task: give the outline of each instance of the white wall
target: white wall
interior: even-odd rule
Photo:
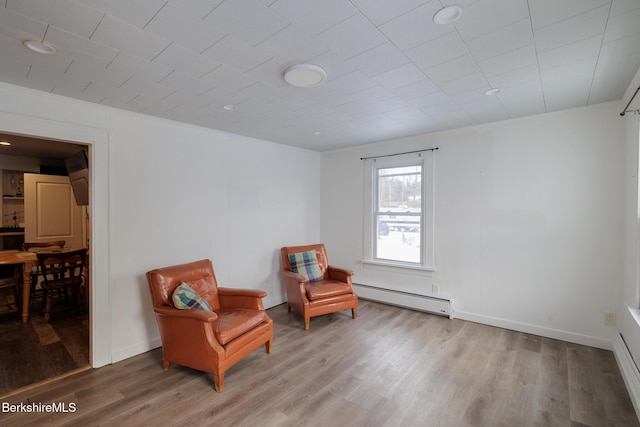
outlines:
[[[110,149],[111,171],[111,283],[116,316],[113,320],[115,358],[143,351],[149,337],[158,337],[144,273],[153,268],[206,258],[212,258],[218,282],[222,286],[264,289],[269,294],[264,303],[268,307],[287,301],[278,272],[280,268],[279,250],[281,246],[318,240],[319,236],[319,215],[320,157],[318,153],[148,117],[144,117],[113,111]],[[129,331],[126,335],[116,331]]]
[[[429,295],[432,283],[440,284],[442,293],[453,298],[457,317],[610,349],[615,328],[603,324],[603,312],[618,312],[622,298],[623,139],[619,113],[620,103],[607,103],[593,106],[386,142],[380,144],[322,153],[322,197],[321,238],[327,245],[332,263],[355,270],[354,282]],[[402,152],[439,146],[436,155],[436,273],[424,273],[386,269],[362,265],[363,167],[361,157]]]
[[[114,362],[160,345],[144,273],[152,268],[205,258],[212,258],[219,283],[224,286],[259,288],[269,293],[264,305],[271,306],[285,301],[285,292],[279,277],[279,248],[284,245],[305,243],[319,240],[320,157],[318,153],[149,117],[0,83],[0,131],[29,134],[66,141],[92,144],[93,226],[92,264],[94,295],[93,327],[99,331],[95,337],[94,366]]]

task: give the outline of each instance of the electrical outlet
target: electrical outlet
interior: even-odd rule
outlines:
[[[616,326],[616,314],[613,312],[604,312],[604,324],[607,326]]]
[[[440,294],[440,286],[441,285],[433,283],[435,284],[432,284],[432,295],[436,296]]]

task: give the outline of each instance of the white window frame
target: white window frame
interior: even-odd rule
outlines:
[[[435,271],[434,237],[435,209],[435,156],[433,151],[426,151],[418,153],[370,159],[365,160],[365,181],[364,233],[364,254],[363,263],[398,268],[431,271]],[[416,263],[410,262],[405,262],[376,258],[377,230],[376,212],[377,184],[377,169],[418,165],[422,165],[422,211],[420,227],[420,240],[421,254],[420,261]]]

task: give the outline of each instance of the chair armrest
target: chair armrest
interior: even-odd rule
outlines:
[[[154,308],[163,347],[170,348],[167,352],[171,354],[176,351],[179,353],[185,349],[198,354],[209,354],[212,350],[219,354],[224,352],[223,348],[216,338],[214,331],[217,326],[218,316],[216,313],[202,309],[177,309],[173,307],[165,306],[158,306]]]
[[[329,265],[327,270],[329,274],[329,279],[337,280],[348,283],[351,283],[351,277],[354,273],[352,270],[336,267]]]
[[[218,294],[221,307],[227,307],[240,308],[264,310],[262,299],[268,295],[265,291],[253,289],[242,289],[218,287]]]
[[[310,303],[306,295],[306,291],[305,286],[308,282],[308,278],[304,275],[295,273],[288,270],[280,270],[284,278],[287,295],[287,299],[290,304],[301,307]]]
[[[182,310],[171,307],[163,306],[159,306],[154,308],[154,312],[161,315],[169,317],[178,318],[183,318],[197,320],[204,322],[212,322],[218,319],[217,314],[211,311],[200,309],[188,309]]]
[[[282,270],[281,272],[285,279],[286,280],[290,280],[292,279],[300,283],[305,283],[309,280],[308,279],[307,277],[301,274],[295,273],[291,271],[286,270]]]

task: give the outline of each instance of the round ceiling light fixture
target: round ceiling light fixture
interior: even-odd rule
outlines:
[[[486,91],[485,90],[485,95],[490,96],[496,95],[504,91],[500,88],[493,88]]]
[[[23,40],[23,45],[29,49],[35,52],[43,54],[55,54],[56,52],[55,48],[45,43],[34,40]]]
[[[227,111],[236,111],[238,110],[238,106],[234,104],[225,104],[227,105],[223,105],[222,108]]]
[[[433,16],[433,20],[436,24],[443,25],[450,24],[456,21],[461,17],[462,13],[462,7],[455,5],[450,5],[452,6],[447,6],[441,9]]]
[[[327,77],[325,70],[318,66],[310,64],[300,64],[298,65],[294,65],[288,68],[283,74],[284,80],[289,84],[293,86],[305,88],[315,87],[321,85],[326,81]]]

